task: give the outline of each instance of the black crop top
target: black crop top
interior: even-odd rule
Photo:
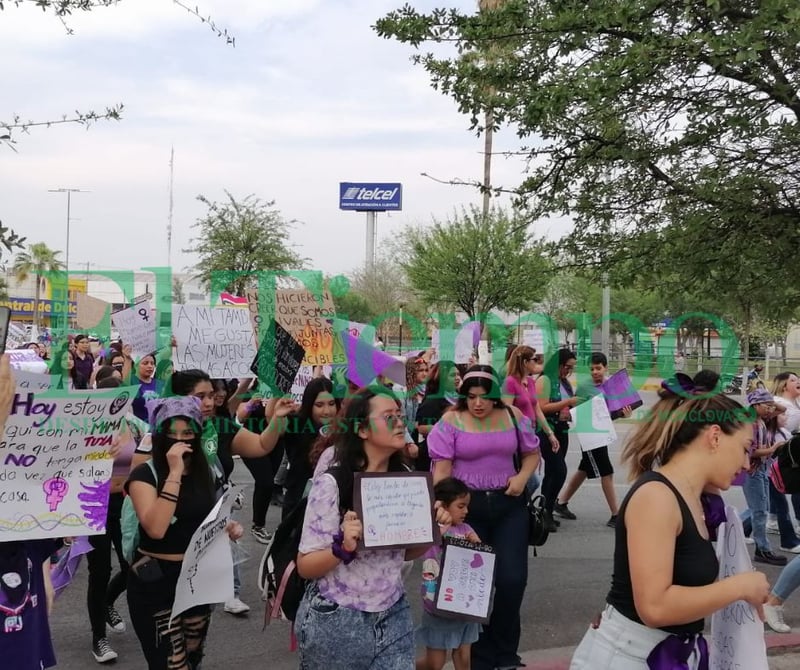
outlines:
[[[182,481],[173,519],[162,539],[150,538],[143,526],[139,525],[140,532],[139,548],[147,552],[162,554],[183,554],[189,546],[192,536],[213,507],[215,501],[213,496],[199,496],[192,480],[184,476]],[[156,488],[156,480],[149,463],[143,463],[132,471],[125,485],[126,494],[131,482],[136,481],[144,482]]]
[[[645,483],[659,480],[672,490],[678,501],[682,517],[682,529],[676,540],[673,567],[673,585],[692,587],[704,586],[713,583],[718,577],[719,566],[715,551],[711,542],[700,535],[690,509],[677,489],[667,478],[656,472],[647,472],[636,481],[626,496],[619,510],[620,521],[616,525],[614,568],[611,588],[606,601],[629,619],[642,624],[634,603],[629,563],[627,539],[627,530],[624,523],[624,517],[628,502],[636,490]],[[664,631],[675,634],[688,633],[694,634],[702,632],[705,620],[701,619],[688,624],[664,627]]]

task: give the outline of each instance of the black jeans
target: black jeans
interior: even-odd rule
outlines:
[[[242,458],[241,460],[250,472],[254,480],[254,487],[252,501],[253,513],[252,519],[253,526],[264,527],[267,514],[270,504],[274,487],[273,481],[274,473],[270,454],[256,458]]]
[[[112,493],[109,498],[106,534],[88,537],[93,550],[87,554],[88,573],[87,606],[92,630],[93,642],[106,636],[106,618],[107,608],[112,605],[126,588],[127,581],[128,565],[123,556],[120,520],[123,497],[123,493]],[[111,558],[112,545],[116,553],[121,571],[111,578],[112,563]]]
[[[545,464],[545,472],[540,491],[546,500],[545,506],[548,512],[552,514],[558,495],[566,480],[567,474],[567,466],[565,461],[569,443],[569,436],[567,431],[558,431],[554,433],[560,445],[559,451],[554,454],[549,439],[543,432],[537,432],[540,442],[541,454]]]
[[[501,491],[472,491],[467,523],[472,526],[482,541],[494,547],[496,554],[496,572],[494,605],[490,621],[483,629],[478,641],[471,646],[472,670],[492,670],[498,666],[512,666],[519,662],[518,648],[521,630],[520,611],[528,576],[528,517],[525,496],[513,497],[507,496]]]
[[[155,581],[144,582],[136,575],[135,568],[130,571],[127,597],[131,620],[144,655],[149,670],[169,670],[173,668],[186,668],[193,670],[199,668],[204,652],[204,646],[210,622],[211,610],[209,605],[196,606],[180,614],[170,622],[170,616],[182,562],[157,560],[163,575]],[[143,556],[137,552],[134,559],[134,565]]]

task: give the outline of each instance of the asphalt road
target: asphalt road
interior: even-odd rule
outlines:
[[[569,505],[578,517],[577,521],[562,521],[562,529],[550,538],[537,557],[530,555],[530,575],[523,606],[523,630],[520,649],[524,651],[575,646],[581,638],[590,619],[601,609],[610,583],[613,549],[613,531],[604,525],[609,515],[599,484],[586,483]],[[296,655],[289,651],[289,624],[274,623],[263,631],[264,608],[255,584],[257,569],[263,549],[247,532],[242,543],[252,558],[243,565],[243,598],[253,609],[246,617],[234,617],[219,610],[214,614],[206,648],[205,670],[224,668],[286,670],[297,668]],[[91,634],[85,605],[86,571],[83,565],[75,581],[57,602],[52,624],[58,667],[68,670],[81,670],[96,664],[90,652]],[[111,643],[120,657],[113,665],[120,670],[140,670],[146,667],[136,638],[131,628],[124,634],[108,634]],[[794,627],[800,627],[800,595],[786,604],[786,621]],[[415,571],[407,584],[409,596],[419,617],[419,572]],[[233,479],[246,485],[251,481],[248,471],[237,461]],[[743,507],[743,496],[738,488],[726,494],[727,499],[739,507]],[[580,454],[572,446],[567,458],[571,473],[577,465]],[[280,511],[272,506],[268,519],[268,528],[277,526]],[[127,605],[123,595],[117,608],[128,622]],[[617,489],[621,500],[627,487],[620,472]],[[772,583],[777,577],[780,569],[763,567]],[[239,515],[243,523],[249,520],[249,504]],[[622,423],[619,428],[623,435],[631,428]],[[612,460],[618,461],[619,451],[612,449]],[[650,403],[655,394],[642,393]],[[778,536],[771,536],[775,548]]]

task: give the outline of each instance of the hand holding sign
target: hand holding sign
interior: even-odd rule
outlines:
[[[353,511],[348,511],[344,516],[341,528],[343,536],[342,547],[349,552],[353,552],[357,550],[358,543],[362,536],[363,532],[363,527],[362,522],[358,519],[358,515]]]

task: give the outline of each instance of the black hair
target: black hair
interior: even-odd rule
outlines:
[[[705,392],[713,392],[716,390],[720,377],[718,373],[712,370],[706,369],[702,369],[696,373],[693,379],[694,385]]]
[[[577,359],[575,352],[568,348],[563,348],[558,351],[558,363],[559,367],[566,365],[570,360]]]
[[[85,339],[89,339],[87,334],[79,334],[74,337],[73,341],[75,345],[76,345]]]
[[[111,375],[109,375],[99,380],[96,375],[96,389],[107,389],[120,387],[122,385],[122,381],[118,378]],[[99,369],[98,374],[99,376]]]
[[[320,393],[328,393],[333,394],[333,384],[331,380],[325,377],[319,377],[311,380],[305,389],[302,398],[300,408],[296,415],[301,428],[311,422],[313,407]],[[341,398],[335,398],[337,413],[341,406]],[[319,428],[317,425],[314,429],[315,434],[318,432]]]
[[[467,397],[471,389],[476,388],[480,388],[484,390],[487,398],[492,400],[495,407],[503,407],[502,394],[498,379],[496,373],[492,367],[487,365],[474,365],[468,369],[459,389],[459,397],[454,408],[458,411],[462,411],[467,410]],[[492,374],[493,379],[488,379],[482,376],[478,376],[466,379],[469,374],[475,372]]]
[[[451,389],[447,387],[451,383],[450,376],[451,372],[458,369],[456,365],[452,361],[446,360],[441,360],[431,366],[425,389],[425,397],[441,397],[447,392],[453,390],[458,393],[458,388]]]
[[[605,354],[601,352],[592,352],[590,359],[590,365],[602,365],[606,368],[608,365],[608,360]]]
[[[457,500],[470,494],[470,489],[462,480],[452,477],[448,477],[438,482],[434,487],[434,491],[435,499],[442,502],[446,506]]]
[[[205,372],[198,369],[191,369],[173,373],[170,380],[170,389],[172,394],[180,396],[188,396],[192,394],[199,383],[203,382],[207,382],[213,386],[212,378]]]
[[[97,369],[97,371],[95,374],[95,382],[98,383],[108,378],[112,377],[116,371],[111,365],[103,365]]]
[[[192,418],[184,416],[173,416],[160,421],[152,433],[152,460],[157,473],[158,491],[160,492],[170,470],[166,454],[172,445],[168,437],[169,428],[175,419],[183,419],[191,426],[195,433],[195,439],[185,441],[192,446],[191,457],[188,464],[188,477],[192,482],[195,491],[202,501],[211,505],[214,501],[214,487],[212,483],[212,474],[204,451],[202,447],[202,427]]]

